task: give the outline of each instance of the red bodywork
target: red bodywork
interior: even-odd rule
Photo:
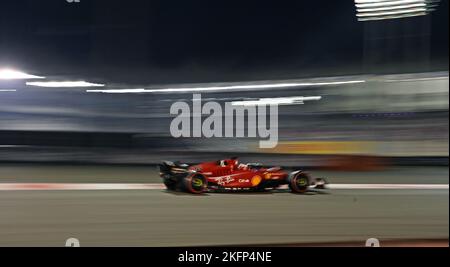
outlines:
[[[222,160],[223,161],[208,162],[188,167],[190,171],[194,171],[201,174],[206,177],[209,187],[217,186],[223,188],[237,188],[241,189],[248,188],[255,188],[264,184],[265,186],[270,185],[276,187],[282,184],[286,184],[289,174],[278,167],[270,168],[265,168],[255,167],[245,164],[239,164],[237,160],[232,159]]]

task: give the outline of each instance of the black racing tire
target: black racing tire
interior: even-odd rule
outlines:
[[[167,190],[172,191],[176,191],[177,189],[177,182],[172,180],[166,179],[164,179],[164,182],[163,182],[166,187]]]
[[[190,174],[183,178],[182,182],[184,191],[189,193],[196,194],[201,194],[206,192],[207,188],[207,181],[206,177],[201,174],[195,173],[191,174]]]
[[[290,190],[294,193],[301,194],[303,194],[307,192],[309,187],[311,183],[311,179],[310,175],[304,172],[295,172],[289,175],[288,182]]]

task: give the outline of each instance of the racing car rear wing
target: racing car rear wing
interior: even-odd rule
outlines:
[[[188,169],[189,165],[185,164],[178,163],[178,162],[165,161],[160,164],[159,165],[159,171],[161,176],[166,175],[170,175],[183,174],[188,172]]]

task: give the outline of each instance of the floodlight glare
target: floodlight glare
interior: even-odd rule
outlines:
[[[359,21],[363,21],[382,20],[404,18],[409,17],[422,16],[426,15],[435,10],[438,5],[441,0],[355,0],[355,4],[357,13],[356,15]]]
[[[280,83],[258,84],[233,85],[227,86],[216,86],[184,88],[169,88],[147,89],[142,88],[134,89],[110,89],[90,90],[86,90],[86,92],[91,93],[109,93],[113,94],[146,93],[175,93],[204,92],[227,91],[231,91],[262,90],[266,89],[287,88],[305,87],[322,86],[333,86],[364,83],[367,81],[363,80],[352,80],[350,81],[331,81],[315,82],[293,83]]]
[[[0,69],[0,80],[16,80],[35,79],[43,79],[46,77],[42,77],[33,75],[18,71],[9,69]]]
[[[231,102],[233,106],[255,106],[276,105],[300,105],[304,104],[305,101],[318,101],[322,99],[322,97],[320,96],[315,96],[307,97],[299,96],[297,97],[292,97],[270,98],[264,98],[256,100],[240,101]]]
[[[46,82],[27,82],[26,85],[31,86],[41,87],[56,88],[60,87],[61,88],[74,88],[78,87],[82,88],[89,87],[102,87],[106,86],[104,84],[100,84],[92,83],[84,81],[50,81]]]

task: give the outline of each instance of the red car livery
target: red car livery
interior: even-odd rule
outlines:
[[[289,172],[279,167],[266,168],[258,164],[240,164],[237,158],[232,158],[211,162],[207,162],[191,166],[184,164],[165,161],[160,166],[160,174],[168,190],[177,191],[183,191],[196,194],[204,193],[208,191],[212,192],[227,191],[264,191],[270,189],[276,189],[283,185],[287,185],[293,193],[306,193],[311,186],[322,190],[327,182],[322,178],[313,180],[309,174],[300,170]]]

